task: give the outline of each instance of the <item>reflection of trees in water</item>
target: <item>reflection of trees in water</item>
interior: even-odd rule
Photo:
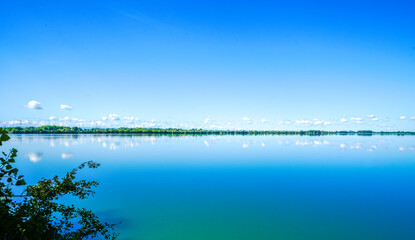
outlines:
[[[199,143],[207,147],[211,147],[220,144],[235,144],[242,148],[261,147],[271,147],[280,145],[298,147],[336,147],[343,151],[350,150],[363,150],[372,152],[383,149],[387,149],[396,144],[389,138],[381,139],[377,138],[372,141],[368,137],[351,141],[347,138],[350,136],[342,136],[344,139],[321,136],[247,136],[214,135],[210,136],[190,135],[171,136],[165,135],[146,135],[124,134],[57,134],[44,135],[16,134],[12,140],[22,144],[33,143],[48,143],[51,147],[62,146],[68,147],[85,144],[97,144],[103,148],[111,150],[118,150],[122,148],[133,148],[148,144],[159,144],[180,143],[187,144],[188,142]],[[415,145],[403,145],[390,148],[400,151],[415,151]],[[37,157],[33,153],[31,159],[41,159],[41,155]],[[70,158],[66,155],[61,158]]]

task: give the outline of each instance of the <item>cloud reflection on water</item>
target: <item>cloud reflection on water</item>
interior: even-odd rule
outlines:
[[[353,151],[359,150],[372,152],[384,149],[392,148],[398,151],[415,151],[415,145],[409,144],[396,146],[396,144],[389,136],[367,137],[337,136],[322,136],[318,137],[300,136],[207,136],[157,136],[123,135],[27,135],[13,135],[12,140],[21,143],[46,143],[53,147],[61,146],[66,148],[85,144],[97,144],[104,148],[112,151],[116,151],[125,148],[133,148],[148,144],[154,145],[161,143],[173,143],[190,141],[195,142],[199,142],[207,148],[225,144],[238,144],[243,149],[257,147],[270,148],[280,146],[290,146],[302,148],[305,147],[334,147],[344,151],[352,150]],[[31,152],[25,155],[34,163],[42,159],[42,153]],[[61,153],[63,159],[72,157],[71,153]],[[377,139],[371,142],[371,138]],[[411,136],[406,137],[411,139]]]
[[[31,162],[35,163],[40,161],[41,159],[42,161],[42,157],[43,153],[40,153],[33,152],[26,154],[26,158],[27,156]]]

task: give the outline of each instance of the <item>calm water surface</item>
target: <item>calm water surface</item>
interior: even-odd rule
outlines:
[[[18,165],[30,184],[44,177],[48,178],[58,174],[63,174],[85,161],[92,160],[102,163],[102,168],[82,171],[79,177],[98,180],[100,184],[93,199],[75,202],[80,206],[92,209],[103,219],[110,222],[124,222],[117,228],[121,233],[120,239],[169,240],[189,240],[314,239],[415,239],[415,137],[381,136],[364,137],[356,136],[332,136],[318,137],[296,136],[188,136],[176,137],[85,135],[12,135],[12,140],[4,145],[8,148],[14,147],[19,150]]]

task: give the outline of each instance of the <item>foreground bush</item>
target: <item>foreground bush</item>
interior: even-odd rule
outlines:
[[[94,194],[93,188],[99,184],[95,181],[86,181],[84,180],[76,181],[76,175],[78,171],[86,167],[91,168],[97,168],[100,164],[90,161],[82,164],[78,167],[69,172],[62,178],[56,176],[51,179],[42,179],[36,185],[28,186],[27,187],[23,175],[19,175],[19,170],[13,166],[18,151],[12,148],[8,153],[2,152],[0,159],[0,239],[5,240],[45,240],[54,239],[58,240],[63,239],[95,239],[99,238],[108,239],[116,239],[117,234],[113,233],[114,225],[100,221],[94,213],[88,210],[70,205],[61,204],[56,202],[62,197],[69,195],[82,199],[84,199]],[[6,141],[10,139],[5,130],[0,127],[0,146]],[[23,192],[19,194],[14,193],[15,189],[19,189],[23,187]]]

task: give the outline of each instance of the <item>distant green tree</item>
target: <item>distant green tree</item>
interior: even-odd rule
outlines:
[[[92,168],[96,168],[100,165],[91,161],[82,164],[78,167],[67,173],[64,177],[60,178],[56,176],[51,179],[43,179],[35,185],[25,187],[22,194],[17,195],[13,192],[26,185],[23,175],[19,175],[19,170],[13,166],[17,153],[17,149],[11,149],[9,153],[2,152],[0,159],[0,239],[5,240],[43,240],[90,239],[95,238],[116,239],[117,235],[113,230],[115,225],[101,222],[95,214],[89,210],[78,208],[72,205],[68,205],[57,203],[57,200],[64,196],[69,195],[83,199],[94,194],[92,188],[98,185],[97,181],[75,180],[77,172],[85,167]],[[0,127],[0,146],[6,141],[10,139],[5,130]]]
[[[302,130],[298,131],[272,130],[265,130],[261,131],[257,130],[214,130],[192,129],[182,129],[170,128],[166,129],[158,128],[127,128],[123,127],[117,128],[96,128],[84,129],[77,127],[55,126],[42,126],[40,127],[27,127],[23,128],[19,127],[12,127],[6,128],[7,133],[20,134],[98,134],[137,134],[160,135],[168,135],[172,136],[181,135],[302,135],[312,136],[333,135],[372,135],[376,134],[385,135],[415,135],[415,132],[404,131],[392,132],[374,132],[370,130],[354,131],[333,131],[311,130],[306,131]]]

